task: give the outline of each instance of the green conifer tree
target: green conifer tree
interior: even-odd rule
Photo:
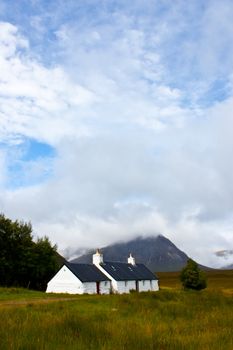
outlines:
[[[180,278],[183,286],[186,289],[191,289],[198,290],[205,289],[207,285],[206,278],[204,272],[200,270],[197,263],[191,259],[188,259],[187,264],[183,269],[181,272]]]

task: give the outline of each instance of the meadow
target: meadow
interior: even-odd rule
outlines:
[[[100,350],[148,349],[201,350],[233,350],[232,326],[233,322],[233,271],[210,271],[208,275],[208,288],[200,292],[182,290],[177,273],[159,273],[161,290],[154,293],[134,293],[127,295],[88,296],[46,295],[42,293],[18,289],[0,289],[0,349],[29,350],[41,349],[72,350]]]

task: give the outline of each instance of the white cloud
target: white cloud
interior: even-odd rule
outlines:
[[[3,34],[0,41],[0,60],[2,71],[0,79],[0,100],[1,106],[0,133],[1,139],[6,141],[19,135],[40,139],[53,144],[57,142],[64,134],[72,135],[74,132],[72,124],[79,120],[81,125],[81,116],[79,116],[79,108],[82,109],[86,104],[91,105],[95,98],[93,93],[80,85],[73,83],[60,66],[48,68],[37,61],[34,57],[30,55],[28,50],[20,52],[20,48],[28,49],[28,41],[20,35],[18,29],[14,26],[8,23],[1,23],[1,30]],[[76,109],[76,113],[74,116],[74,109]]]
[[[0,55],[2,71],[0,79],[0,139],[8,144],[20,142],[21,138],[30,137],[53,145],[56,149],[56,157],[50,165],[47,158],[25,163],[22,167],[29,177],[27,186],[12,190],[4,188],[10,156],[8,151],[0,152],[0,162],[3,168],[0,179],[3,188],[0,203],[5,213],[13,218],[18,218],[32,221],[36,233],[49,235],[61,248],[104,245],[119,239],[131,238],[136,234],[165,234],[190,255],[204,264],[218,264],[214,251],[228,248],[232,243],[233,171],[231,159],[233,144],[231,132],[233,126],[231,89],[232,71],[230,63],[232,56],[232,27],[231,20],[232,6],[230,2],[207,2],[201,15],[199,6],[193,1],[188,9],[182,1],[177,4],[172,2],[163,10],[153,2],[144,4],[142,13],[137,13],[143,7],[139,0],[134,8],[129,4],[122,9],[118,6],[110,14],[108,6],[91,17],[86,12],[76,21],[63,14],[59,5],[53,24],[53,64],[47,66],[31,45],[31,41],[17,27],[3,22],[1,28],[4,34],[0,40]],[[37,32],[40,41],[42,31],[46,33],[45,17],[33,13],[30,24]],[[216,81],[229,93],[216,99],[209,93]],[[49,168],[52,176],[43,182],[39,181],[40,175]],[[30,180],[38,178],[38,182],[33,187]],[[231,45],[226,58],[225,54],[227,45]],[[222,14],[226,14],[226,22],[222,22]],[[220,24],[221,36],[216,30]],[[202,105],[201,99],[209,101]]]
[[[227,248],[232,240],[232,217],[231,210],[233,203],[231,189],[231,163],[227,161],[222,163],[226,151],[229,147],[230,138],[226,138],[226,145],[222,141],[219,148],[215,141],[224,136],[219,125],[225,125],[224,129],[230,130],[228,115],[221,116],[229,101],[209,111],[212,120],[197,120],[178,130],[165,130],[159,134],[135,128],[131,135],[126,131],[116,129],[109,133],[82,139],[65,139],[58,147],[58,158],[55,162],[54,169],[55,177],[44,184],[33,188],[21,189],[7,194],[5,205],[9,214],[32,220],[37,232],[51,232],[51,236],[63,249],[68,245],[73,247],[104,245],[116,240],[129,238],[137,234],[154,234],[161,233],[166,235],[191,256],[206,264],[216,265],[218,259],[212,253],[219,249]],[[229,172],[229,178],[225,177]]]
[[[10,23],[0,22],[1,37],[0,46],[1,56],[6,59],[10,57],[16,53],[16,48],[23,49],[28,48],[28,41],[19,34],[17,27],[16,27]],[[4,74],[4,69],[3,72]]]

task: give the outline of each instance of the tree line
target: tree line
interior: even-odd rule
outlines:
[[[47,236],[33,240],[32,227],[31,223],[16,220],[16,221],[6,218],[4,214],[0,214],[0,285],[9,287],[14,286],[40,290],[45,290],[47,283],[57,271],[61,263],[61,259],[57,251],[57,246],[51,244]]]

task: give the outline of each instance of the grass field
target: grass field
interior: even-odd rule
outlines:
[[[233,322],[233,271],[208,273],[209,289],[199,292],[186,292],[181,289],[176,273],[160,274],[161,291],[154,293],[134,293],[129,295],[89,296],[85,295],[72,297],[61,295],[52,295],[48,296],[38,292],[33,292],[17,289],[0,289],[0,350],[54,349],[59,350],[66,349],[89,350],[155,349],[194,350],[233,350],[232,326]],[[62,297],[69,300],[56,300]]]
[[[207,280],[207,290],[212,291],[220,291],[226,293],[233,294],[233,270],[210,270],[206,272]],[[157,274],[160,282],[160,286],[163,288],[173,288],[180,289],[181,287],[181,283],[179,279],[179,272],[159,272]]]

